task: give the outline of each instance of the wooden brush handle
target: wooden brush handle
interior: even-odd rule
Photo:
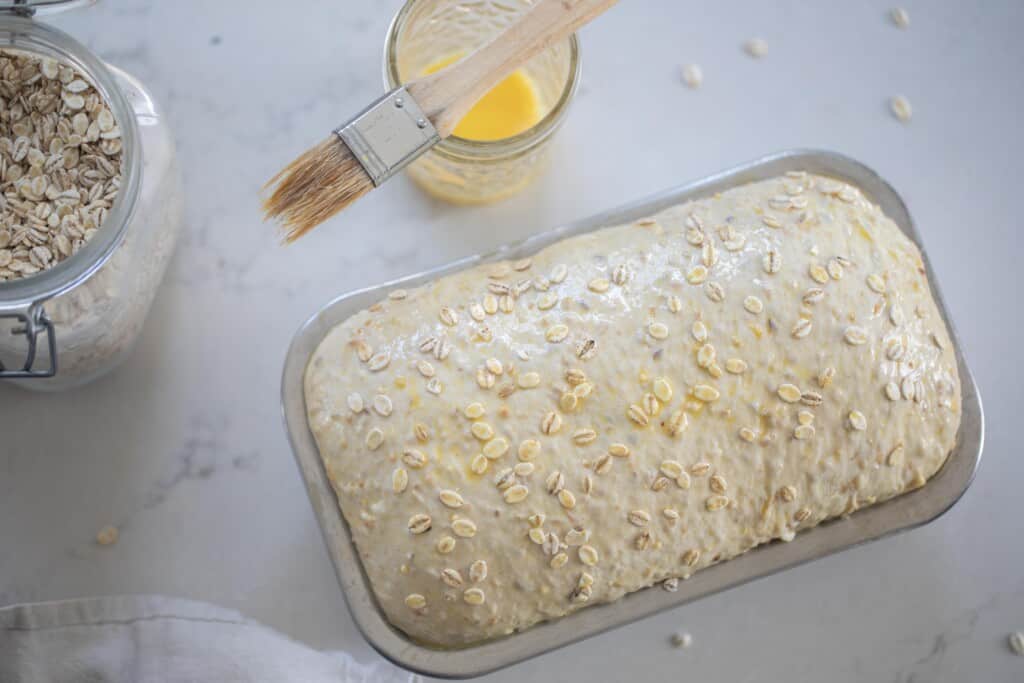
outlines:
[[[617,0],[538,0],[531,9],[491,41],[463,59],[436,73],[410,82],[405,86],[429,118],[442,138],[448,137],[458,123],[479,99],[529,59],[567,37],[617,2]]]

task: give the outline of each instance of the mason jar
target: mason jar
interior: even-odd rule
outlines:
[[[30,389],[56,391],[80,385],[106,374],[122,362],[134,346],[172,254],[182,221],[183,198],[172,136],[161,110],[143,84],[127,73],[104,62],[69,35],[37,20],[39,15],[90,3],[94,0],[17,0],[0,3],[0,49],[53,59],[72,66],[89,81],[109,109],[121,131],[121,182],[116,197],[94,235],[68,258],[36,274],[0,282],[0,377]]]
[[[410,178],[429,194],[454,203],[478,204],[496,201],[518,193],[546,169],[550,156],[552,137],[564,120],[580,79],[580,57],[578,38],[574,35],[541,52],[521,67],[535,87],[542,118],[530,128],[514,136],[496,140],[480,141],[450,135],[405,169]],[[455,55],[470,53],[490,40],[532,6],[532,0],[408,0],[391,23],[386,37],[384,61],[384,84],[389,91],[423,74],[428,68]]]

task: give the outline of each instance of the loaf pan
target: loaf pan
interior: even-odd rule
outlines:
[[[944,513],[961,497],[972,481],[982,453],[984,429],[981,400],[918,233],[904,203],[893,188],[868,167],[834,152],[796,150],[778,153],[515,243],[485,254],[464,258],[439,268],[341,296],[327,304],[299,329],[286,356],[282,384],[283,413],[289,438],[344,595],[355,622],[369,643],[387,659],[409,670],[442,678],[468,678],[497,670],[637,620],[770,574],[929,522]],[[333,327],[385,297],[391,289],[417,287],[449,274],[491,261],[523,258],[567,237],[645,217],[672,205],[799,169],[840,179],[857,186],[921,249],[933,293],[954,344],[962,386],[963,415],[955,447],[943,467],[924,487],[798,533],[792,543],[773,542],[696,573],[672,594],[656,586],[629,594],[617,602],[589,607],[554,621],[539,624],[519,633],[456,650],[435,649],[416,642],[388,623],[372,592],[307,423],[304,387],[305,368],[316,348]]]

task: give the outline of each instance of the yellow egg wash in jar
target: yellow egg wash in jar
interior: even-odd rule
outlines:
[[[541,108],[535,87],[529,75],[521,69],[517,69],[479,100],[454,129],[454,135],[468,140],[483,141],[499,140],[521,134],[541,120]],[[431,64],[422,71],[421,75],[432,74],[460,60],[465,54],[457,53]]]
[[[580,67],[578,41],[574,35],[529,60],[486,94],[461,120],[450,137],[442,141],[406,169],[410,178],[430,195],[458,204],[483,204],[503,199],[520,191],[541,174],[549,162],[551,139],[563,120],[578,83]],[[448,0],[408,0],[390,26],[385,47],[385,84],[390,90],[412,79],[434,73],[469,55],[532,7],[531,0],[475,0],[460,2]]]

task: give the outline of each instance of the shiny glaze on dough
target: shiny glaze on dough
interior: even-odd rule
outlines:
[[[856,189],[829,179],[794,174],[741,187],[667,210],[649,219],[568,239],[541,251],[522,272],[510,263],[477,267],[382,301],[328,333],[308,365],[305,385],[310,426],[379,603],[392,623],[418,641],[456,647],[509,633],[704,567],[921,485],[940,468],[954,444],[960,418],[960,384],[951,343],[931,295],[918,249]],[[513,479],[529,490],[523,502],[507,503],[494,477],[519,462],[516,449],[527,438],[541,442],[532,473]],[[492,282],[512,286],[527,279],[533,283],[514,300],[514,309],[473,320]],[[472,433],[473,422],[486,422],[510,447],[480,476],[470,466],[486,443]],[[568,370],[581,370],[594,388],[571,412],[560,407]],[[529,539],[532,515],[544,515],[543,533],[557,535],[566,563],[554,569],[544,546]],[[698,223],[717,254],[703,284],[689,284],[686,275],[709,255],[691,243]],[[697,320],[704,324],[721,375],[698,364]],[[576,502],[570,510],[546,490],[546,483],[557,469]],[[659,490],[664,461],[678,462],[688,473],[689,489],[672,480]],[[419,349],[425,339],[444,335],[452,350],[443,361]],[[500,360],[502,372],[487,390],[476,379],[488,359]],[[645,400],[659,377],[668,381],[673,395],[666,401]],[[470,539],[452,533],[455,519],[472,519],[477,533]],[[796,439],[802,411],[813,413],[813,437]],[[417,513],[431,516],[430,530],[412,535],[408,521]],[[782,384],[793,384],[806,395],[808,404],[781,399]],[[412,448],[428,458],[422,470],[404,465],[402,454]],[[359,353],[388,354],[388,366],[373,372]],[[628,445],[631,454],[598,464],[613,442]],[[631,405],[654,411],[644,428],[627,417]],[[679,410],[685,411],[687,428],[673,438],[667,425]],[[440,501],[441,490],[458,492],[464,504],[455,510]],[[539,374],[539,386],[505,391],[530,372]],[[540,425],[551,411],[562,421],[557,433],[544,434]],[[568,327],[568,338],[552,344],[545,334],[558,323]],[[782,258],[778,272],[766,272],[765,254],[771,247]],[[400,494],[392,489],[395,468],[404,468],[409,483]],[[487,563],[487,577],[473,583],[469,567],[480,559]],[[385,417],[373,408],[376,395],[387,396],[393,410]],[[481,403],[487,414],[475,421],[464,416],[470,403]],[[372,428],[385,436],[376,451],[365,445]],[[482,589],[484,604],[468,604],[465,590]],[[553,309],[539,310],[537,302],[550,293],[559,299]],[[747,364],[742,375],[724,369],[732,357]],[[806,337],[792,335],[802,317],[812,322]],[[819,302],[803,303],[808,288],[825,290]],[[749,312],[743,302],[750,295],[761,300],[760,313]],[[445,535],[457,541],[448,555],[436,548]],[[720,397],[707,403],[694,398],[710,386]],[[559,263],[568,268],[564,282],[549,282]],[[584,602],[579,587],[584,572],[593,580]],[[588,551],[566,543],[571,529],[576,543],[585,535]],[[652,336],[651,323],[665,325],[666,338]],[[822,285],[811,277],[831,268],[833,275]],[[414,433],[417,422],[430,433],[425,444]],[[408,607],[408,596],[423,596],[425,607]],[[589,339],[595,343],[585,359],[576,355]],[[744,240],[736,238],[719,232],[728,225]],[[645,549],[637,548],[642,533],[649,533]]]

